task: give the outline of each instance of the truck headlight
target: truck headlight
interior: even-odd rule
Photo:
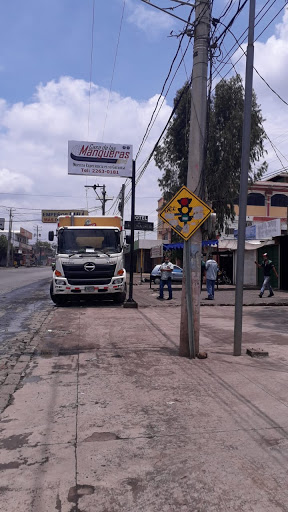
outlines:
[[[62,279],[55,279],[55,284],[60,285],[65,285],[66,283],[66,281]]]
[[[123,278],[116,278],[115,280],[114,278],[113,284],[122,284],[123,282]]]

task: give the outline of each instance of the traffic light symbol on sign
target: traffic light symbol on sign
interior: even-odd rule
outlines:
[[[190,206],[192,199],[187,197],[182,197],[184,198],[178,199],[179,206],[180,205],[178,208],[179,213],[175,215],[179,217],[179,221],[184,223],[185,224],[192,220],[193,216],[191,213],[192,209]]]

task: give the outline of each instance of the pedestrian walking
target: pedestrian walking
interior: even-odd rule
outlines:
[[[265,289],[269,289],[269,293],[268,297],[272,297],[274,294],[273,290],[270,283],[272,268],[273,270],[275,275],[278,280],[278,274],[274,265],[272,261],[268,259],[268,254],[264,252],[263,256],[263,260],[261,264],[259,264],[256,260],[255,263],[258,267],[259,268],[263,268],[264,272],[264,278],[262,286],[259,295],[260,299],[263,296]]]
[[[214,296],[215,282],[217,278],[218,270],[219,270],[217,262],[213,259],[213,255],[211,258],[207,260],[206,265],[206,285],[208,296],[205,300],[214,300]]]
[[[165,256],[164,262],[162,264],[159,269],[161,273],[160,284],[159,297],[156,297],[160,300],[163,300],[164,296],[164,286],[167,285],[168,289],[168,299],[166,300],[172,300],[172,291],[171,280],[171,276],[173,269],[173,265],[170,261],[168,256]]]

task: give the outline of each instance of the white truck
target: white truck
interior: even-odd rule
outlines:
[[[108,298],[117,303],[124,303],[126,296],[126,272],[124,266],[124,251],[125,243],[121,217],[100,217],[78,216],[59,216],[56,234],[58,239],[53,276],[50,289],[50,295],[53,302],[58,305],[63,305],[73,297],[77,296],[81,299],[100,298]],[[49,241],[54,241],[54,232],[49,231]]]

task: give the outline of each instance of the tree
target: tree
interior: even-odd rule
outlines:
[[[7,254],[7,249],[8,243],[7,239],[5,235],[0,235],[0,260],[6,258]]]
[[[205,194],[202,198],[209,201],[217,216],[217,224],[222,230],[227,219],[234,217],[234,202],[239,195],[241,164],[242,132],[244,104],[244,90],[241,77],[237,75],[228,80],[221,80],[215,88],[215,92],[211,99],[208,118],[206,151],[204,169]],[[170,199],[180,186],[186,184],[188,164],[188,152],[190,105],[190,91],[186,83],[183,88],[177,93],[174,104],[181,98],[173,119],[168,128],[163,144],[156,149],[155,160],[156,164],[163,172],[163,176],[158,181],[166,200]],[[251,140],[249,178],[251,182],[259,179],[267,169],[267,165],[265,161],[259,164],[264,155],[264,146],[265,134],[261,109],[253,91],[251,127]]]

